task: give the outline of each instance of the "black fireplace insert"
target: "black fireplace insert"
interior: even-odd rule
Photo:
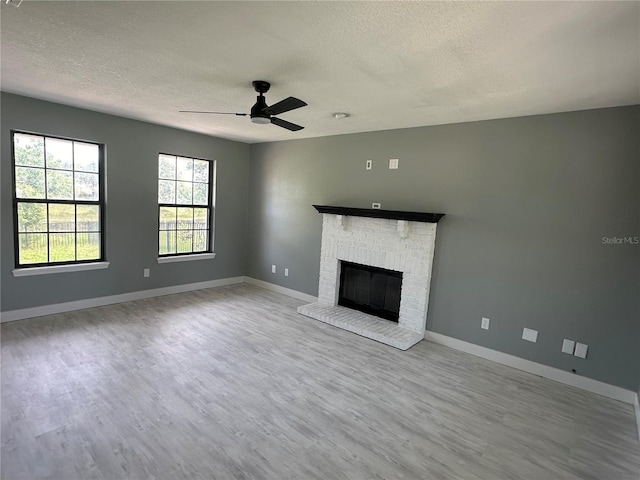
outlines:
[[[398,323],[402,282],[402,272],[394,271],[345,261],[341,261],[340,287],[338,304],[389,320]]]

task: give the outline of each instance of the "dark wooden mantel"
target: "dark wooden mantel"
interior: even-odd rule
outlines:
[[[316,210],[320,213],[334,214],[338,215],[380,218],[411,221],[436,223],[446,214],[438,213],[414,212],[389,210],[345,207],[320,205],[313,205]]]

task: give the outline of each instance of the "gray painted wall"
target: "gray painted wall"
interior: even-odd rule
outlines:
[[[163,287],[244,275],[249,155],[248,145],[122,118],[3,93],[1,99],[1,247],[1,310],[5,311]],[[109,269],[14,278],[10,272],[14,267],[11,186],[11,151],[10,128],[106,143],[107,197],[107,259],[111,264]],[[157,157],[159,152],[164,152],[217,160],[217,187],[215,249],[217,256],[212,260],[157,264]],[[151,277],[143,278],[143,268],[151,268]]]
[[[602,237],[640,236],[640,106],[628,107],[359,134],[251,145],[248,276],[317,295],[322,217],[312,208],[312,204],[370,207],[372,202],[382,202],[382,208],[447,213],[438,228],[427,329],[562,369],[636,391],[639,377],[640,313],[640,245],[603,245]],[[587,360],[560,353],[563,337],[590,345]],[[537,344],[521,340],[523,326],[540,330]],[[400,170],[387,170],[388,158],[400,158]],[[479,329],[482,315],[492,319],[489,332]],[[365,160],[373,159],[373,171],[365,171]],[[271,263],[280,267],[276,275],[270,273]],[[290,277],[283,277],[284,266],[290,269]]]

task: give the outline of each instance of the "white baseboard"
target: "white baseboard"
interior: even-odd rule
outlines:
[[[249,277],[239,276],[222,279],[153,289],[108,296],[55,304],[8,311],[0,313],[0,323],[9,322],[29,318],[55,314],[136,300],[197,290],[241,283],[247,283],[312,303],[318,301],[316,297],[291,289]]]
[[[0,314],[0,323],[72,311],[148,298],[191,291],[228,285],[242,283],[246,277],[240,276],[216,280],[187,284],[166,287],[95,298],[42,306],[2,312]]]
[[[250,277],[245,277],[245,282],[256,286],[292,297],[300,300],[309,302],[310,303],[317,302],[317,297],[308,294],[284,287],[271,283],[260,280]]]
[[[550,379],[629,404],[637,403],[637,394],[632,391],[562,370],[511,355],[433,332],[427,331],[424,335],[426,340],[480,357],[539,376]]]
[[[638,394],[636,394],[635,397],[634,407],[638,433],[638,438],[640,444],[640,400]]]

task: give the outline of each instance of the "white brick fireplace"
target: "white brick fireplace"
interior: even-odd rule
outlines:
[[[304,315],[401,349],[406,350],[424,338],[436,234],[436,222],[444,215],[423,213],[316,206],[323,216],[318,302],[299,307],[298,312]],[[393,322],[338,305],[341,260],[401,272],[403,275],[398,323]]]

